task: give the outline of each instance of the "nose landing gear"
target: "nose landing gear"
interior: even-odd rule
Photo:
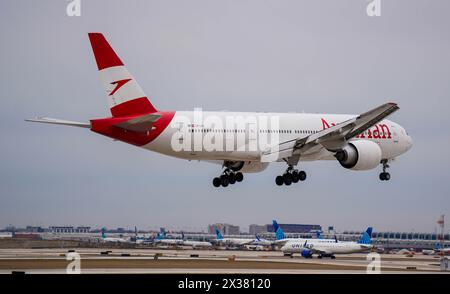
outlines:
[[[275,180],[276,185],[280,186],[284,184],[288,186],[292,184],[292,183],[296,183],[300,181],[304,181],[306,178],[306,172],[304,171],[299,171],[295,169],[294,169],[292,165],[289,165],[289,166],[284,174],[276,177]]]
[[[386,169],[390,167],[387,160],[382,160],[382,162],[381,162],[383,166],[383,172],[379,174],[379,179],[382,181],[389,181],[390,179],[390,175],[387,171],[386,173]]]
[[[231,184],[232,185],[243,180],[243,174],[240,172],[234,172],[230,169],[226,168],[220,177],[215,177],[213,180],[213,185],[214,187],[218,187],[223,186],[221,187],[226,187]]]

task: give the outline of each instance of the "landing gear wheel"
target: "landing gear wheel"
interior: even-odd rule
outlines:
[[[300,171],[298,174],[300,181],[302,181],[306,180],[306,178],[307,176],[305,171]]]
[[[384,172],[380,173],[379,177],[381,181],[389,181],[390,179],[390,174],[387,172]]]
[[[228,177],[229,183],[232,185],[236,183],[236,177],[234,173],[231,173]]]
[[[227,187],[229,184],[229,180],[227,176],[226,175],[222,175],[220,179],[221,179],[221,184],[223,187]]]
[[[275,180],[276,184],[276,185],[281,186],[283,185],[284,181],[282,176],[277,176]]]
[[[333,255],[329,257],[332,259],[336,259],[337,258]]]
[[[213,184],[215,187],[224,186],[222,187],[227,187],[228,185],[232,185],[243,180],[243,174],[240,172],[235,172],[231,169],[226,166],[221,176],[217,177],[213,179]]]
[[[284,184],[288,186],[292,184],[292,177],[289,173],[285,173],[283,176]]]
[[[390,180],[390,174],[387,172],[386,171],[384,178],[385,176],[385,180],[388,181]]]
[[[221,185],[221,179],[217,177],[216,176],[213,180],[213,186],[216,187],[220,187]]]
[[[293,183],[297,183],[300,181],[304,181],[306,178],[306,172],[302,171],[297,171],[299,170],[294,169],[292,165],[289,165],[284,174],[276,177],[275,181],[278,186],[280,186],[284,184],[289,186]]]
[[[292,174],[292,181],[293,183],[297,183],[300,179],[299,173],[297,171],[293,171]]]
[[[390,174],[387,172],[386,171],[387,168],[389,168],[388,160],[385,159],[381,161],[383,167],[382,168],[382,173],[380,173],[379,177],[381,181],[389,181],[390,179]]]

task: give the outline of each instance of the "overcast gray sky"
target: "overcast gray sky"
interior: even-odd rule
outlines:
[[[450,217],[450,166],[449,141],[450,109],[450,1],[381,0],[381,16],[370,18],[366,13],[367,0],[253,1],[242,0],[224,1],[82,1],[81,17],[67,17],[65,0],[41,1],[2,0],[0,4],[0,98],[0,228],[9,225],[77,225],[138,227],[144,229],[166,226],[170,229],[198,230],[213,222],[228,222],[245,227],[252,223],[266,224],[276,217],[281,222],[333,225],[339,230],[364,228],[372,224],[376,230],[434,231],[438,215],[443,213]],[[396,101],[401,109],[390,118],[407,129],[414,141],[414,147],[391,166],[391,182],[379,182],[379,169],[363,172],[345,170],[336,162],[305,163],[302,167],[308,174],[308,181],[289,187],[276,187],[273,179],[285,169],[284,164],[274,164],[263,173],[247,175],[243,183],[224,189],[214,189],[210,180],[220,173],[219,166],[170,158],[103,137],[84,129],[26,123],[22,119],[41,115],[82,121],[110,115],[87,36],[92,31],[103,32],[156,107],[163,110],[191,110],[195,107],[211,110],[350,113],[360,113],[387,101]]]

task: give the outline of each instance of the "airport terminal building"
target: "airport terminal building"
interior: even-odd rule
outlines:
[[[285,233],[308,233],[316,231],[321,231],[322,229],[320,225],[308,224],[278,224]],[[266,232],[274,232],[273,225],[271,224],[266,224]]]

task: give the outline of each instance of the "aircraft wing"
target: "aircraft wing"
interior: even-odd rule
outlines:
[[[264,151],[261,156],[261,162],[272,162],[287,159],[289,164],[296,164],[301,154],[313,151],[318,151],[322,148],[326,148],[332,150],[336,150],[343,146],[350,139],[362,133],[388,116],[399,109],[397,103],[386,103],[366,112],[336,125],[305,137],[295,139],[280,143]]]
[[[333,252],[329,250],[326,250],[320,247],[313,246],[306,248],[309,250],[313,253],[318,254],[328,255],[333,254]]]
[[[274,245],[283,246],[289,242],[294,240],[292,240],[287,238],[285,239],[275,240],[273,243]]]
[[[144,133],[152,130],[153,128],[153,124],[162,116],[159,114],[146,114],[117,124],[114,126],[127,130],[137,132],[142,132]]]

